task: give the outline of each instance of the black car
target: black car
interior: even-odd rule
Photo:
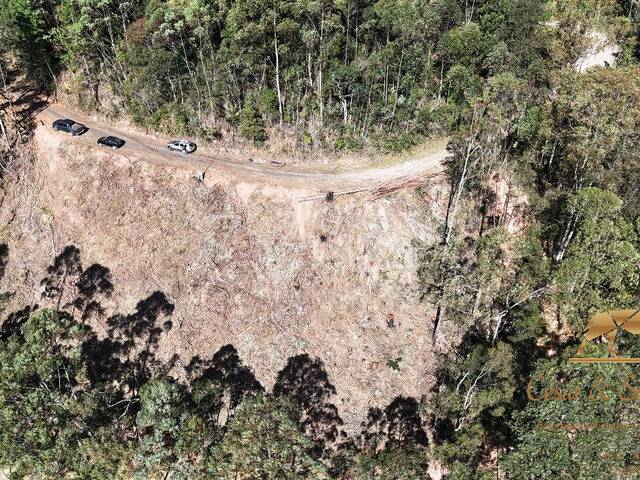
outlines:
[[[105,137],[100,137],[97,142],[98,144],[116,149],[117,148],[121,148],[125,143],[125,141],[117,137],[113,136],[103,136]]]
[[[57,131],[61,131],[69,133],[74,136],[84,134],[88,129],[86,126],[73,120],[69,119],[59,119],[53,122],[53,129]]]

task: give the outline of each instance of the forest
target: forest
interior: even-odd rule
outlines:
[[[550,73],[570,66],[580,54],[588,25],[605,28],[623,47],[621,64],[634,59],[636,2],[595,0],[551,1],[501,0],[463,1],[365,0],[315,1],[194,1],[3,0],[0,12],[0,48],[13,53],[20,66],[45,88],[55,89],[63,72],[68,72],[64,88],[87,110],[100,110],[110,116],[126,116],[148,128],[200,136],[213,140],[232,133],[258,144],[268,141],[269,133],[283,132],[294,137],[301,149],[316,145],[333,150],[357,149],[365,146],[392,151],[409,148],[432,134],[453,132],[464,125],[473,99],[480,97],[489,79],[516,79],[520,109],[528,110],[525,117],[519,116],[521,134],[537,116],[529,106],[537,105],[550,86]]]
[[[573,365],[566,360],[575,355],[588,318],[597,311],[640,307],[640,12],[637,0],[270,0],[158,0],[118,2],[109,0],[0,0],[0,50],[5,73],[9,58],[44,90],[55,94],[63,79],[82,108],[127,118],[158,131],[189,132],[212,140],[235,135],[260,146],[276,134],[293,136],[302,148],[318,147],[328,152],[351,150],[402,151],[434,135],[449,135],[449,158],[445,166],[449,196],[437,243],[414,243],[421,265],[416,273],[426,310],[425,325],[438,352],[437,381],[431,393],[420,399],[399,398],[384,409],[372,409],[360,433],[346,435],[330,398],[332,387],[319,359],[292,357],[271,392],[264,389],[229,345],[209,359],[194,359],[184,380],[168,376],[171,364],[153,357],[154,345],[163,328],[170,328],[171,306],[161,292],[141,301],[135,313],[111,317],[109,335],[101,341],[81,320],[82,311],[100,306],[94,297],[111,288],[104,267],[82,270],[73,251],[55,259],[43,281],[44,295],[54,299],[60,277],[74,279],[78,303],[49,310],[32,306],[6,315],[0,334],[0,464],[10,478],[291,479],[429,479],[428,465],[436,460],[449,479],[587,479],[640,478],[639,404],[617,390],[640,388],[640,370],[632,364]],[[575,62],[589,47],[588,32],[603,32],[621,48],[615,65],[576,71]],[[595,396],[535,402],[527,394],[533,378],[560,392],[600,384]],[[508,199],[522,199],[517,233],[509,229],[494,186],[497,177],[508,184]],[[616,429],[544,429],[548,422],[627,425]],[[625,331],[618,336],[618,350],[640,358],[640,341]],[[593,342],[586,349],[591,356],[607,356],[607,343]],[[457,332],[457,338],[444,338],[443,327]]]

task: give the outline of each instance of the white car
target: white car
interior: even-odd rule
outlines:
[[[187,140],[175,140],[168,143],[167,148],[172,151],[178,151],[182,153],[191,153],[196,150],[197,147],[195,143]]]

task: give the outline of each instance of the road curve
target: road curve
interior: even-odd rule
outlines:
[[[320,191],[370,187],[387,181],[406,176],[415,176],[425,173],[440,170],[443,160],[447,157],[446,140],[437,143],[432,151],[388,166],[360,169],[336,173],[311,173],[290,169],[234,160],[217,151],[214,147],[198,147],[197,151],[188,155],[171,152],[165,147],[169,140],[134,132],[125,133],[117,128],[100,123],[59,104],[52,103],[39,114],[39,118],[47,128],[51,128],[51,123],[57,118],[71,118],[86,125],[90,129],[80,137],[72,137],[60,132],[51,131],[51,135],[63,135],[67,141],[95,146],[98,138],[102,136],[113,135],[123,139],[127,143],[117,152],[125,156],[129,153],[137,153],[144,161],[173,167],[190,169],[194,171],[207,171],[207,176],[216,175],[230,175],[242,180],[253,180]]]

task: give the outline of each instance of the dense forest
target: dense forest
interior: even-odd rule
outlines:
[[[604,28],[623,45],[621,63],[630,63],[634,53],[636,2],[599,0],[571,1],[498,0],[378,1],[351,0],[331,1],[195,1],[3,0],[0,12],[0,47],[13,53],[22,67],[43,86],[53,89],[62,72],[72,72],[64,86],[85,109],[102,109],[107,115],[126,115],[147,127],[215,139],[230,131],[258,143],[266,141],[269,131],[284,130],[296,138],[301,148],[316,144],[334,149],[353,149],[369,143],[377,148],[396,150],[410,147],[432,133],[454,131],[467,121],[466,112],[490,80],[512,80],[520,110],[539,103],[551,84],[550,72],[573,65],[584,47],[584,33],[589,27]],[[526,117],[514,111],[523,136],[536,117],[536,111],[528,109]]]
[[[640,373],[633,365],[572,365],[566,360],[575,354],[588,318],[596,311],[640,307],[640,11],[636,0],[462,0],[218,1],[0,0],[0,49],[43,89],[56,90],[63,75],[81,106],[131,118],[156,129],[190,132],[212,139],[234,132],[259,144],[277,130],[296,137],[302,147],[315,144],[331,149],[375,148],[399,151],[437,133],[451,136],[446,171],[450,193],[438,243],[415,243],[421,266],[417,274],[427,311],[436,312],[424,322],[439,353],[438,380],[431,394],[421,399],[400,398],[385,409],[373,409],[358,435],[346,435],[330,398],[332,387],[318,359],[294,357],[280,374],[272,392],[265,391],[229,346],[211,359],[194,361],[183,380],[169,377],[170,363],[153,358],[153,346],[172,308],[160,294],[141,302],[135,314],[110,319],[110,336],[100,341],[82,322],[81,315],[110,284],[86,279],[102,270],[83,271],[63,256],[56,259],[43,283],[45,295],[55,299],[55,287],[63,277],[78,288],[78,303],[49,310],[27,309],[10,314],[3,324],[0,343],[0,463],[11,478],[147,478],[168,479],[267,478],[428,479],[427,465],[436,459],[451,479],[587,479],[638,478],[640,470],[638,390]],[[588,32],[603,32],[621,47],[616,66],[576,71],[575,62],[589,47]],[[496,178],[508,186],[507,200],[520,199],[518,231],[511,230],[495,189]],[[630,425],[625,429],[548,429],[540,425],[551,422]],[[640,357],[640,341],[623,331],[617,346],[629,356]],[[589,354],[606,357],[607,345],[595,342],[588,346]],[[443,338],[443,325],[458,333],[458,338]],[[584,390],[591,394],[570,399],[563,393]],[[539,402],[542,385],[554,394]],[[133,337],[144,338],[148,346],[134,346]]]

